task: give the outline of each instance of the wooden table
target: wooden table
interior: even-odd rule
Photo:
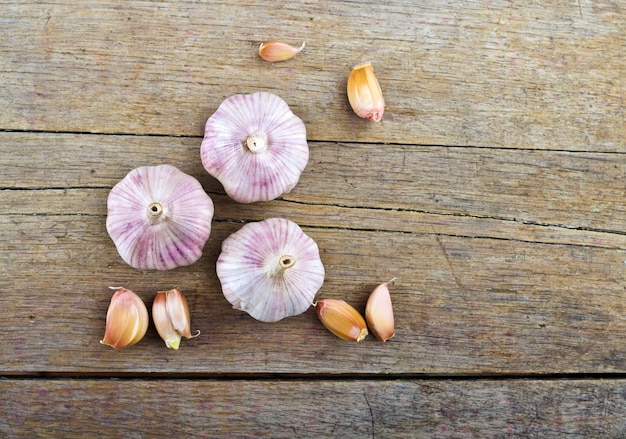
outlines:
[[[0,2],[0,305],[2,309],[0,356],[0,437],[339,437],[456,437],[623,437],[626,433],[626,26],[624,1],[405,1],[180,2],[87,2]],[[214,270],[222,241],[246,222],[284,216],[298,223],[319,244],[327,277],[318,297],[342,298],[362,311],[370,291],[379,283],[397,277],[391,288],[396,320],[396,337],[384,344],[370,337],[358,345],[337,339],[320,324],[314,311],[273,324],[261,323],[229,307]],[[203,169],[198,155],[205,121],[226,97],[265,90],[280,95],[306,124],[311,158],[295,190],[271,202],[241,205],[228,198],[220,184]],[[213,230],[200,262],[166,272],[136,270],[123,263],[105,229],[107,194],[134,167],[169,163],[198,179],[215,203]],[[138,345],[120,352],[101,345],[112,285],[133,289],[150,305],[156,291],[179,286],[188,297],[196,339],[184,340],[179,351],[167,350],[153,326]],[[349,106],[344,88],[352,65],[372,61],[387,103],[385,120],[377,124],[358,119]],[[272,39],[307,47],[294,60],[271,64],[258,58],[258,44]]]

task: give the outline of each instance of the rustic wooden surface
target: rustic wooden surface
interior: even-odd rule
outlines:
[[[626,5],[618,1],[517,2],[503,1],[367,1],[341,2],[296,0],[277,7],[275,2],[14,2],[0,1],[0,305],[2,309],[0,356],[0,435],[6,437],[151,437],[335,437],[624,437],[626,396],[626,60]],[[222,240],[246,222],[277,216],[291,218],[319,243],[327,277],[318,297],[343,298],[362,310],[373,286],[397,276],[392,289],[397,336],[384,345],[370,337],[357,346],[336,338],[320,325],[313,311],[275,324],[263,324],[231,308],[222,295],[214,269]],[[237,205],[202,167],[198,154],[204,123],[226,96],[266,90],[282,96],[307,126],[311,158],[296,188],[276,201]],[[123,263],[105,230],[108,190],[134,167],[170,163],[197,178],[216,203],[213,231],[200,262],[167,272],[137,271]],[[198,339],[184,340],[178,352],[167,350],[152,326],[140,344],[120,353],[100,345],[111,285],[125,285],[150,303],[156,291],[178,286],[187,294]],[[387,102],[386,117],[379,125],[360,120],[351,112],[344,92],[348,73],[354,63],[372,61]],[[256,55],[258,43],[278,39],[307,48],[287,63],[267,64]]]
[[[493,437],[509,438],[526,437],[623,437],[626,384],[624,380],[585,380],[579,381],[459,380],[455,381],[425,380],[278,381],[272,380],[243,381],[137,380],[23,380],[18,388],[13,382],[0,381],[0,387],[10,414],[0,421],[0,432],[7,436],[85,438],[84,425],[96,426],[100,435],[127,438],[162,437],[165,430],[175,437],[265,437],[269,438],[372,437],[412,438]],[[143,411],[137,404],[137,395],[141,395],[142,403],[162,416],[151,416],[151,423],[142,423],[135,414]],[[64,402],[56,405],[44,403],[51,398]]]

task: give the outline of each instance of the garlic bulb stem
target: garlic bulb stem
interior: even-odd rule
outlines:
[[[148,217],[150,221],[151,224],[155,224],[159,222],[160,218],[163,213],[163,207],[161,203],[159,202],[153,202],[148,205],[147,210]]]
[[[282,254],[278,259],[278,264],[271,270],[270,275],[271,277],[282,275],[287,270],[292,267],[296,264],[296,259],[294,256],[287,254]]]
[[[253,153],[257,154],[263,152],[267,149],[267,143],[265,137],[258,135],[252,135],[246,139],[246,145],[249,150]]]
[[[296,258],[290,255],[282,255],[279,259],[279,267],[283,270],[290,268],[294,266],[296,262]]]

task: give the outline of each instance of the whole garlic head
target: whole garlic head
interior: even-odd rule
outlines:
[[[107,199],[108,212],[106,223],[107,230],[123,260],[134,268],[166,270],[191,264],[200,258],[203,247],[210,235],[212,218],[214,211],[213,202],[196,179],[169,165],[139,167],[133,170],[112,188]]]
[[[236,201],[243,203],[272,200],[289,191],[296,185],[308,161],[309,155],[305,124],[289,108],[286,102],[276,95],[264,91],[247,95],[241,94],[232,96],[223,101],[216,111],[206,122],[204,138],[201,145],[201,157],[204,168],[222,184],[227,194]]]
[[[217,261],[216,270],[221,283],[224,296],[235,308],[246,312],[255,319],[266,322],[275,322],[287,317],[301,314],[310,307],[316,294],[323,284],[325,272],[321,261],[317,244],[295,223],[283,218],[272,218],[259,222],[249,223],[223,241],[221,253]]]

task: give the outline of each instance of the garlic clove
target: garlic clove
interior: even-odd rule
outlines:
[[[177,350],[179,347],[182,336],[175,328],[167,312],[167,292],[158,292],[153,302],[152,311],[152,318],[158,333],[165,343],[167,347]]]
[[[199,335],[199,332],[192,337],[190,327],[190,316],[188,304],[186,298],[177,287],[168,291],[162,291],[158,292],[153,302],[152,313],[153,320],[158,333],[165,342],[167,347],[177,350],[179,346],[182,337],[191,338]]]
[[[260,222],[249,223],[223,241],[221,253],[217,261],[216,268],[224,296],[235,308],[246,312],[255,319],[266,322],[275,322],[287,317],[298,315],[307,310],[324,281],[325,270],[319,255],[319,249],[314,240],[304,233],[296,223],[283,218],[271,218]]]
[[[141,340],[145,334],[148,328],[149,318],[146,306],[139,296],[132,291],[124,288],[118,288],[112,297],[107,313],[105,335],[99,343],[118,349],[128,348]]]
[[[108,211],[106,222],[107,230],[123,260],[134,268],[166,270],[191,264],[199,259],[204,245],[209,237],[214,209],[212,201],[195,178],[182,172],[172,165],[137,167],[113,187],[109,194],[107,202]]]
[[[388,285],[397,279],[394,278],[388,282],[382,283],[375,288],[370,295],[367,302],[365,312],[365,317],[370,330],[377,339],[384,342],[391,338],[395,335],[395,327],[393,309]]]
[[[276,62],[288,60],[294,57],[305,47],[305,42],[298,48],[291,46],[291,45],[279,42],[268,42],[260,44],[259,48],[259,54],[264,61],[272,62]]]
[[[315,306],[318,317],[324,326],[331,332],[340,338],[349,341],[361,342],[368,334],[366,323],[361,314],[353,307],[344,301],[335,299],[324,299],[316,302]]]
[[[371,63],[367,62],[356,65],[352,70],[349,76],[347,84],[347,91],[349,102],[354,112],[360,117],[372,121],[377,122],[382,119],[385,107],[385,104],[381,89],[372,67]]]
[[[286,102],[276,95],[264,91],[247,95],[241,94],[232,96],[223,101],[216,111],[206,122],[204,138],[201,145],[201,157],[203,165],[207,172],[220,181],[228,195],[236,201],[243,203],[272,200],[292,190],[295,186],[308,162],[309,156],[305,125],[289,108]]]
[[[166,306],[168,315],[176,331],[186,338],[191,338],[190,325],[190,314],[187,299],[177,287],[166,292]]]

